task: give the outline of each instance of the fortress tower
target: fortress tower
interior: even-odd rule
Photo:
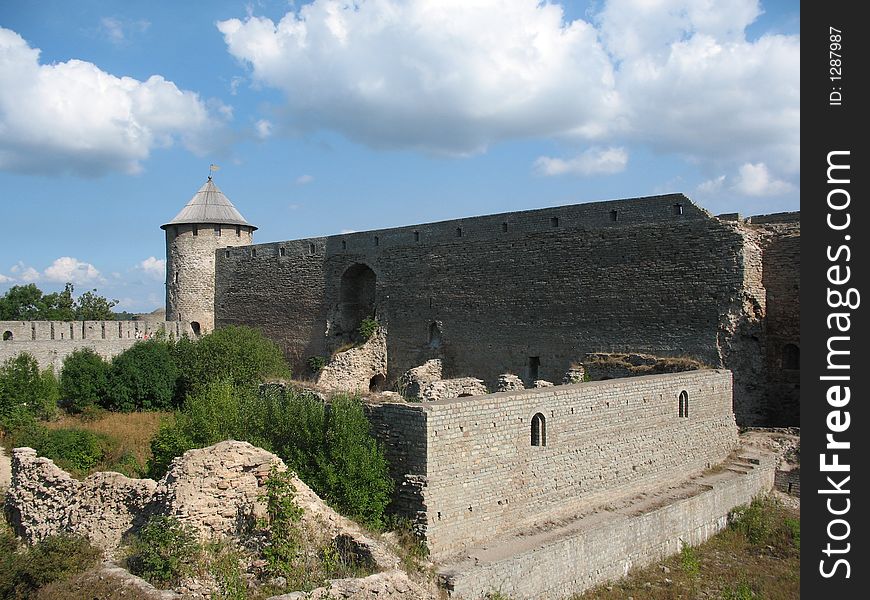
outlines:
[[[190,321],[195,333],[206,333],[212,331],[214,327],[215,273],[215,253],[220,248],[252,244],[255,227],[246,221],[209,176],[207,181],[176,216],[161,227],[166,233],[166,319],[170,321],[183,320]]]

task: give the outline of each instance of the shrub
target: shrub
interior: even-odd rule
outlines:
[[[178,353],[183,356],[184,363],[182,367],[183,377],[187,387],[182,392],[196,391],[198,387],[220,380],[228,381],[238,387],[260,383],[267,377],[290,378],[290,371],[279,347],[273,342],[264,337],[260,331],[252,328],[239,326],[228,326],[214,331],[202,337],[190,348],[185,348]]]
[[[163,424],[150,442],[151,456],[148,460],[147,469],[147,477],[154,479],[160,479],[167,471],[171,462],[175,457],[180,456],[186,451],[197,447],[176,422]]]
[[[172,407],[178,371],[167,343],[155,340],[148,340],[137,343],[113,359],[108,375],[107,393],[106,398],[108,409],[127,412],[135,410],[165,410]]]
[[[273,466],[265,483],[265,491],[260,499],[266,503],[266,517],[258,523],[258,526],[269,531],[269,541],[263,552],[271,574],[283,576],[288,579],[298,578],[296,559],[300,552],[302,541],[298,525],[304,512],[295,503],[295,489],[292,483],[292,475],[288,472],[279,472]]]
[[[49,583],[67,578],[73,574],[82,572],[97,564],[101,556],[101,551],[95,548],[84,538],[73,536],[50,536],[35,545],[18,552],[18,544],[11,532],[5,526],[0,533],[0,598],[28,598],[39,588]]]
[[[77,475],[85,475],[99,465],[111,450],[113,443],[109,436],[81,429],[73,428],[49,429],[38,423],[30,423],[11,432],[10,443],[15,446],[27,446],[36,450],[38,454],[51,459],[60,467]]]
[[[359,327],[358,332],[363,341],[367,341],[372,337],[379,327],[379,323],[375,317],[370,316],[362,319]]]
[[[322,356],[312,356],[307,359],[307,365],[312,373],[317,373],[325,367],[327,363],[327,359]]]
[[[151,518],[133,539],[130,548],[130,553],[127,558],[127,566],[131,572],[144,578],[154,584],[172,584],[193,573],[201,548],[193,531],[174,518],[163,516],[156,516]]]
[[[59,394],[57,382],[50,368],[40,372],[38,363],[34,357],[27,353],[21,353],[7,360],[0,367],[0,429],[8,431],[33,419],[48,419],[55,414]]]
[[[60,392],[64,408],[73,413],[80,413],[103,402],[106,392],[109,369],[109,365],[104,359],[89,348],[82,348],[74,351],[64,359],[60,380]]]

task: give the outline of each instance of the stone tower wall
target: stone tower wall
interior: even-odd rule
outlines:
[[[205,224],[166,226],[166,320],[183,320],[198,324],[201,334],[214,330],[214,303],[215,253],[217,249],[233,246],[251,245],[253,241],[253,230],[247,226]]]

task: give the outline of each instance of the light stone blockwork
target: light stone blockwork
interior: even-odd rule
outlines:
[[[732,373],[724,370],[703,370],[586,383],[439,401],[417,405],[387,404],[371,408],[375,431],[386,444],[387,452],[400,485],[395,507],[408,516],[417,518],[425,533],[433,559],[440,560],[504,534],[552,519],[575,515],[619,499],[649,492],[688,478],[725,459],[737,444],[737,429],[731,407]],[[545,445],[532,446],[532,418],[538,413],[545,418]],[[688,394],[689,417],[679,417],[679,394]]]
[[[161,335],[176,339],[194,335],[189,322],[171,321],[164,322],[140,321],[0,321],[0,337],[8,331],[10,340],[0,341],[0,363],[23,352],[31,353],[42,368],[52,367],[56,373],[60,373],[64,358],[79,348],[91,348],[99,355],[108,360],[124,351],[138,341]]]

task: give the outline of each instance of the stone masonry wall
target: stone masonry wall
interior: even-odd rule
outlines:
[[[644,352],[661,356],[688,356],[717,367],[734,367],[739,422],[758,421],[765,389],[755,384],[762,348],[752,342],[757,318],[763,315],[764,294],[761,289],[761,258],[742,224],[715,220],[682,195],[677,194],[485,216],[413,226],[235,248],[216,254],[215,325],[242,324],[258,327],[281,346],[299,373],[309,355],[330,355],[341,340],[328,336],[329,320],[342,301],[341,276],[355,264],[368,265],[376,275],[375,313],[388,330],[389,381],[430,358],[442,358],[445,378],[471,376],[483,379],[492,388],[501,373],[514,373],[526,380],[560,381],[568,367],[589,352]],[[746,361],[736,360],[738,348],[748,356]]]
[[[481,397],[425,403],[427,438],[425,502],[427,542],[436,560],[502,534],[556,517],[592,509],[624,497],[644,493],[694,475],[725,459],[737,443],[737,430],[731,408],[731,372],[721,370],[702,370],[493,394]],[[532,417],[539,412],[545,419],[546,445],[531,445]],[[689,417],[680,417],[678,396],[684,391],[688,393]]]
[[[41,368],[52,367],[56,373],[60,372],[65,357],[77,349],[87,347],[106,359],[110,359],[130,347],[137,341],[155,335],[159,332],[177,339],[184,335],[193,336],[189,323],[181,322],[117,321],[78,321],[70,322],[48,321],[0,321],[0,363],[22,352],[28,352],[36,358]],[[2,342],[2,337],[5,332],[10,332],[11,339]]]
[[[775,464],[772,456],[762,456],[759,464],[744,473],[724,473],[699,491],[661,506],[637,512],[620,510],[597,515],[578,524],[577,529],[554,540],[538,544],[503,560],[482,561],[455,574],[448,574],[451,591],[448,597],[460,600],[479,600],[495,590],[516,600],[554,599],[573,598],[579,593],[594,586],[623,577],[633,568],[640,568],[679,552],[684,544],[694,546],[702,543],[727,526],[729,511],[734,507],[749,503],[754,497],[771,489]]]
[[[199,224],[195,225],[171,225],[166,228],[166,300],[167,320],[182,320],[198,323],[201,333],[208,333],[214,329],[214,310],[215,252],[225,247],[250,245],[253,240],[253,230],[247,226]]]

